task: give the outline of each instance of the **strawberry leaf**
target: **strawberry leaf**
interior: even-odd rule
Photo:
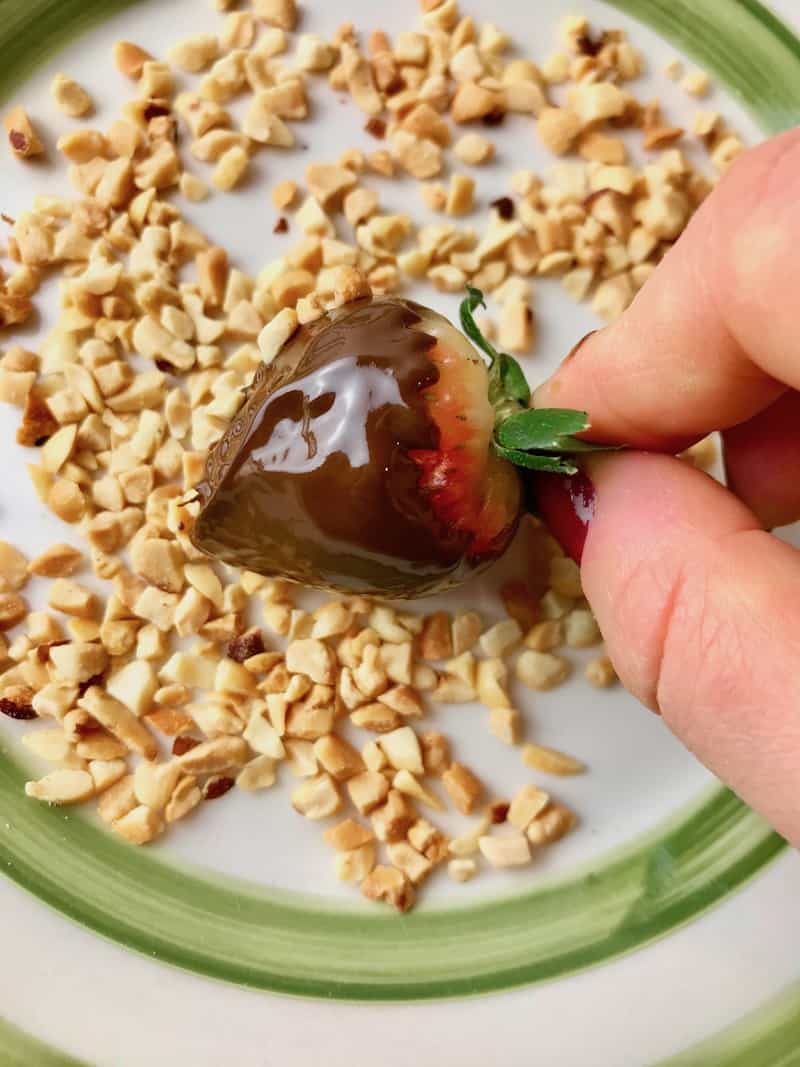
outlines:
[[[496,453],[521,468],[573,475],[577,470],[575,463],[568,458],[571,454],[601,450],[606,447],[585,442],[574,436],[589,429],[588,414],[568,409],[529,409],[531,392],[520,364],[510,355],[498,352],[485,337],[475,322],[474,313],[477,308],[486,306],[483,294],[478,288],[467,286],[467,295],[460,305],[460,320],[463,331],[474,344],[489,357],[489,399],[495,411],[496,424],[494,446]]]
[[[544,455],[505,447],[495,443],[495,451],[503,458],[517,466],[532,470],[569,475],[577,473],[578,467],[567,459],[550,455]]]
[[[570,446],[576,444],[580,446],[584,443],[576,441],[571,435],[585,431],[590,427],[587,413],[565,409],[529,409],[511,415],[497,428],[497,441],[504,447],[521,450],[570,451],[576,450]]]

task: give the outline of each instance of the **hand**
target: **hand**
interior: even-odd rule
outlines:
[[[590,336],[535,395],[536,407],[573,407],[589,411],[593,439],[625,442],[642,451],[603,456],[586,464],[588,481],[572,491],[552,478],[541,499],[545,517],[566,528],[565,544],[585,539],[582,555],[583,583],[622,681],[643,702],[658,712],[687,747],[796,845],[800,845],[800,553],[766,531],[800,518],[800,130],[781,135],[742,157],[723,180],[624,315],[605,330]],[[723,430],[729,491],[671,454],[714,430]],[[585,522],[567,515],[568,501],[577,496]]]

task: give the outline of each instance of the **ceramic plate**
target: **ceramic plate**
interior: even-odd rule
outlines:
[[[42,1066],[80,1062],[117,1067],[169,1064],[310,1065],[484,1064],[625,1067],[660,1064],[788,1065],[800,1061],[800,925],[797,920],[800,862],[762,822],[704,772],[634,700],[619,690],[596,692],[579,681],[522,703],[528,736],[584,757],[591,773],[558,783],[558,795],[581,814],[581,828],[531,867],[513,874],[490,873],[463,887],[435,878],[414,912],[401,918],[363,903],[331,879],[331,858],[316,827],[291,814],[283,787],[260,795],[231,795],[151,848],[136,850],[107,834],[89,815],[32,804],[21,789],[33,766],[18,745],[15,724],[0,723],[0,931],[0,1063]],[[640,98],[659,97],[674,120],[689,119],[690,102],[660,71],[679,50],[716,76],[718,87],[711,102],[750,142],[792,124],[800,111],[800,46],[788,29],[753,0],[620,0],[614,4],[464,0],[465,11],[498,23],[535,60],[552,51],[559,19],[579,7],[599,27],[624,26],[648,59],[649,74],[635,90]],[[97,126],[111,121],[127,94],[109,54],[114,40],[128,37],[157,54],[190,32],[218,30],[220,18],[204,0],[0,0],[0,93],[27,105],[51,144],[68,123],[50,100],[48,84],[59,69],[79,77],[98,102]],[[273,235],[274,214],[266,191],[279,179],[301,178],[309,153],[264,155],[247,187],[185,210],[249,272],[281,254],[292,238]],[[25,473],[26,455],[13,442],[16,413],[3,410],[0,425],[5,460],[0,495],[0,533],[32,554],[66,535],[38,503]],[[493,742],[480,708],[437,709],[435,718],[498,795],[509,795],[529,778],[516,752]],[[533,380],[544,377],[593,322],[590,310],[572,305],[555,282],[536,282],[540,340],[527,368]],[[320,82],[313,87],[314,120],[299,128],[315,159],[335,159],[346,146],[373,148],[358,114]],[[303,28],[328,36],[345,17],[361,28],[407,29],[417,6],[404,0],[377,14],[369,0],[307,0]],[[479,208],[506,191],[511,171],[549,165],[522,118],[497,130],[498,161],[478,174]],[[9,215],[25,210],[34,190],[70,193],[64,167],[15,165],[4,152],[0,164],[0,206]],[[466,604],[499,618],[497,587],[521,567],[520,547],[486,577],[438,601],[448,611]],[[416,195],[413,183],[376,181],[383,205],[399,211]],[[456,300],[420,287],[413,295],[453,316]],[[45,296],[42,330],[56,302],[53,288]]]

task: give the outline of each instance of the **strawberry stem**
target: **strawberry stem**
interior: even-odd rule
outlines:
[[[483,334],[474,319],[475,309],[486,306],[483,293],[478,289],[468,285],[467,295],[460,305],[460,321],[464,333],[488,357],[489,398],[495,410],[495,434],[493,446],[497,454],[520,467],[561,474],[575,474],[578,468],[570,456],[576,453],[605,450],[607,446],[594,445],[573,436],[588,430],[590,425],[587,413],[568,409],[530,409],[531,391],[520,364],[512,356],[497,351]]]
[[[510,415],[527,407],[530,401],[531,392],[523,371],[518,362],[508,354],[498,352],[485,337],[475,322],[473,314],[478,307],[486,307],[483,292],[468,285],[467,295],[460,307],[460,317],[462,328],[467,336],[489,357],[489,398],[496,412],[496,422],[501,422]]]

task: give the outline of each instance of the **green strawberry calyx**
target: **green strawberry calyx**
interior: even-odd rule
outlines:
[[[579,471],[573,457],[580,453],[608,450],[608,446],[594,445],[574,437],[590,428],[588,413],[570,409],[530,409],[531,391],[520,364],[509,354],[498,352],[484,336],[474,320],[474,312],[479,307],[486,307],[483,292],[468,285],[467,296],[460,305],[460,320],[463,333],[488,357],[489,397],[496,414],[493,448],[501,456],[517,466],[533,470],[570,475]]]

